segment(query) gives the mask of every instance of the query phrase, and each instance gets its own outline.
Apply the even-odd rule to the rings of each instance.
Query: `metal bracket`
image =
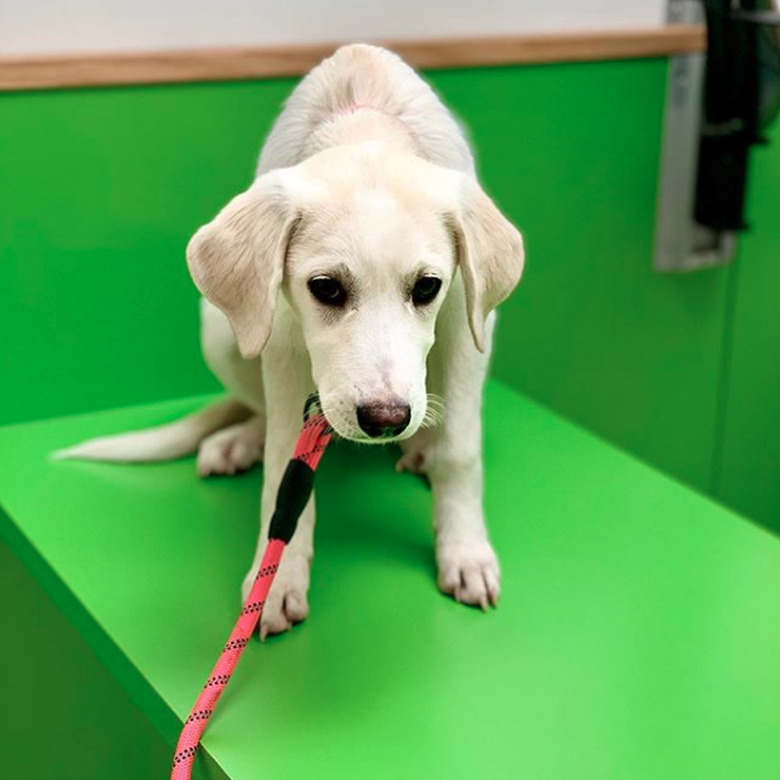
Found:
[[[700,133],[701,129],[705,58],[704,54],[687,54],[670,58],[667,85],[667,93],[660,167],[653,267],[659,272],[684,272],[725,264],[734,258],[736,245],[735,233],[728,231],[718,231],[700,225],[693,219]],[[667,23],[672,24],[694,24],[703,22],[702,4],[694,0],[669,0],[667,8]]]

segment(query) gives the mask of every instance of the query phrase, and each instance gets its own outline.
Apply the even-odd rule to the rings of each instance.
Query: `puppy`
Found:
[[[485,608],[499,599],[499,565],[486,530],[482,508],[481,404],[497,305],[511,293],[521,277],[524,256],[521,236],[477,185],[471,152],[459,126],[428,85],[393,53],[370,45],[344,46],[307,75],[292,94],[263,147],[255,181],[194,235],[187,248],[187,265],[202,296],[202,346],[207,363],[229,393],[229,399],[166,427],[86,442],[62,456],[121,461],[159,460],[197,451],[200,475],[231,474],[264,460],[260,537],[255,561],[244,582],[245,595],[255,575],[262,553],[279,483],[298,434],[304,398],[317,389],[327,418],[339,437],[366,443],[399,442],[403,453],[396,467],[426,474],[432,487],[439,587],[460,602]],[[303,513],[262,615],[261,636],[283,631],[306,617],[315,512],[313,496]]]

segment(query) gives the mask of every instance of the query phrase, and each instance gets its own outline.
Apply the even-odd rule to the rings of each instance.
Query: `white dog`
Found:
[[[244,584],[245,593],[257,570],[279,484],[299,431],[304,398],[317,389],[327,419],[341,438],[368,443],[400,442],[403,454],[397,466],[426,474],[432,487],[439,587],[459,601],[478,606],[496,605],[499,593],[499,566],[485,527],[482,504],[481,401],[497,305],[511,293],[521,276],[524,256],[521,236],[477,185],[472,156],[459,126],[428,85],[393,53],[368,45],[344,46],[308,74],[292,94],[262,149],[256,181],[193,236],[186,253],[190,272],[202,295],[202,337],[205,360],[230,393],[230,399],[175,423],[153,430],[94,440],[64,452],[63,456],[121,461],[161,460],[197,450],[200,475],[231,474],[264,460],[260,539],[256,558]],[[261,636],[285,630],[306,617],[315,514],[313,497],[305,508],[262,615]]]

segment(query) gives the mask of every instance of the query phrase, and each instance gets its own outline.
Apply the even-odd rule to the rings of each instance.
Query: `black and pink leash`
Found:
[[[317,394],[307,399],[304,411],[304,424],[291,459],[282,478],[277,496],[276,505],[269,529],[269,538],[258,573],[238,619],[219,658],[184,724],[174,755],[171,780],[190,780],[195,756],[204,730],[248,642],[255,630],[286,546],[292,538],[299,518],[312,492],[315,471],[331,437],[332,429],[323,414]]]

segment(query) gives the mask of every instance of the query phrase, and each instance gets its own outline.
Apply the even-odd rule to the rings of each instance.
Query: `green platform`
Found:
[[[780,766],[780,540],[496,384],[489,387],[486,414],[486,509],[503,566],[504,591],[499,609],[487,615],[455,604],[435,591],[428,488],[417,478],[392,473],[395,452],[334,445],[319,475],[319,523],[309,621],[288,635],[250,647],[204,740],[210,758],[199,759],[200,777],[256,780],[343,778],[593,780],[612,778],[778,780]],[[46,453],[86,437],[164,422],[204,402],[198,398],[0,429],[0,532],[162,735],[171,744],[233,621],[241,578],[252,557],[261,472],[206,483],[196,480],[192,459],[149,467],[48,461]]]

